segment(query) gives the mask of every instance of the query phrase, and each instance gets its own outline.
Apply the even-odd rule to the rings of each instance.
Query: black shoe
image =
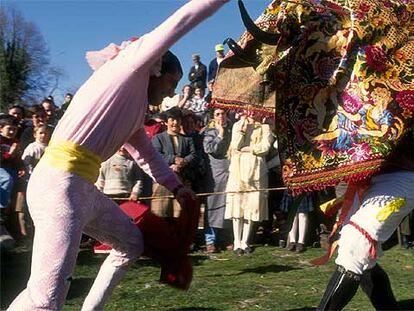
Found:
[[[320,248],[321,247],[321,243],[319,241],[315,241],[314,243],[313,241],[312,248]]]
[[[80,244],[79,248],[82,249],[92,249],[95,243],[95,240],[91,238],[88,238],[88,239],[80,243]]]
[[[247,246],[243,251],[245,255],[248,255],[252,253],[253,251],[253,249],[251,247]]]
[[[296,247],[296,243],[294,242],[290,242],[288,245],[287,250],[290,251],[295,251]]]
[[[296,246],[296,252],[299,253],[306,251],[307,248],[306,247],[303,243],[297,243]]]
[[[10,234],[6,228],[3,224],[0,224],[0,248],[2,251],[5,250],[10,250],[15,247],[16,242],[15,240]]]
[[[234,250],[234,253],[238,256],[242,256],[244,253],[244,251],[240,248],[236,248],[238,249]]]
[[[401,246],[406,249],[409,249],[413,247],[412,243],[413,242],[409,241],[408,236],[404,235],[401,236],[402,241],[402,245]]]

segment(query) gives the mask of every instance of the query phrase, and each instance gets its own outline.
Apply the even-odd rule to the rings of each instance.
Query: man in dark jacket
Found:
[[[161,114],[167,125],[167,130],[154,136],[152,142],[154,147],[169,166],[178,176],[185,185],[190,187],[193,180],[192,169],[197,158],[193,138],[185,136],[180,133],[181,129],[182,113],[179,107],[174,107]],[[151,208],[152,212],[157,216],[170,218],[179,216],[181,210],[179,204],[175,200],[168,198],[152,199]],[[159,184],[153,184],[153,196],[163,196],[172,194],[167,189]]]
[[[209,82],[214,80],[215,79],[218,68],[219,65],[224,58],[225,57],[224,50],[224,45],[222,44],[217,44],[215,47],[216,57],[210,62],[208,70],[208,80]]]
[[[190,83],[193,88],[194,89],[198,87],[205,89],[206,87],[207,71],[207,67],[200,61],[200,57],[198,54],[194,54],[193,53],[192,58],[194,64],[191,68],[189,74],[189,79]]]

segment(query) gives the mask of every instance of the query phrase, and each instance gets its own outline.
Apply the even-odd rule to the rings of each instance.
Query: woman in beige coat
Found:
[[[230,154],[230,159],[229,178],[227,186],[227,191],[231,192],[236,191],[243,191],[267,188],[268,184],[267,173],[267,169],[265,157],[271,146],[273,138],[269,124],[263,124],[257,121],[250,116],[242,116],[240,120],[234,124],[232,134],[231,142],[229,150]],[[243,254],[249,254],[251,250],[248,243],[253,226],[252,222],[267,220],[268,216],[267,197],[267,192],[248,192],[246,193],[231,193],[227,195],[226,204],[225,219],[233,219],[234,247],[235,253],[239,256]]]

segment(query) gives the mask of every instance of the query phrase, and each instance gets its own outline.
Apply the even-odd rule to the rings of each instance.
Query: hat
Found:
[[[200,55],[198,54],[192,54],[192,59],[200,59]]]
[[[224,51],[224,45],[222,44],[216,44],[215,46],[215,50],[216,52],[223,51]]]

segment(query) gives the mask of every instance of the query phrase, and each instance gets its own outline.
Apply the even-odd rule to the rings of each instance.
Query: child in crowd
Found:
[[[33,128],[33,134],[35,141],[31,143],[24,149],[23,153],[22,158],[25,168],[27,178],[20,180],[20,188],[16,195],[16,211],[20,232],[22,236],[26,236],[27,232],[25,214],[25,195],[26,185],[29,178],[32,173],[34,168],[44,153],[50,139],[51,134],[51,130],[49,126],[45,125],[41,125]]]
[[[204,88],[200,87],[196,87],[194,91],[194,94],[190,101],[190,106],[186,108],[192,112],[203,121],[203,127],[207,122],[207,117],[206,119],[207,113],[207,104],[208,104],[205,99],[205,93]]]
[[[133,201],[137,201],[142,192],[143,182],[143,173],[134,160],[130,156],[123,146],[113,156],[106,161],[102,163],[98,179],[95,185],[96,185],[99,190],[111,198],[127,198]]]
[[[16,183],[18,176],[24,174],[23,165],[20,159],[20,149],[18,143],[15,138],[18,127],[18,122],[16,118],[10,115],[0,115],[0,148],[1,152],[0,173],[0,224],[1,228],[0,237],[0,247],[6,249],[12,247],[14,244],[14,240],[11,236],[6,228],[6,216],[9,211],[8,211],[13,189]]]
[[[142,195],[143,187],[143,173],[136,163],[131,157],[124,147],[121,147],[113,156],[106,161],[102,163],[99,173],[99,177],[95,185],[99,190],[112,199],[118,204],[123,204],[127,198],[130,201],[137,201],[138,197]],[[109,253],[112,247],[101,243],[86,235],[83,235],[81,244],[81,248],[93,245],[94,253]]]
[[[180,100],[178,104],[179,109],[180,108],[189,109],[189,108],[191,105],[191,99],[193,95],[193,88],[190,86],[192,85],[186,84],[188,85],[184,85],[182,89],[182,93],[180,96]]]
[[[20,140],[20,138],[24,130],[29,124],[30,121],[26,119],[26,110],[23,105],[13,104],[15,105],[10,105],[8,108],[8,114],[14,116],[17,120],[18,124],[18,128],[16,136],[17,137],[15,138]]]
[[[34,129],[34,135],[35,141],[29,144],[24,150],[22,157],[26,170],[26,172],[30,175],[36,165],[39,161],[45,151],[50,139],[51,129],[46,125],[40,125]]]
[[[35,141],[34,136],[34,128],[38,127],[42,125],[46,124],[46,113],[44,109],[41,105],[34,105],[29,108],[28,111],[31,115],[31,118],[32,124],[24,129],[21,135],[20,141],[22,150],[24,150],[30,143]]]
[[[309,192],[304,195],[300,202],[295,215],[289,235],[289,242],[287,248],[290,251],[295,251],[299,253],[306,251],[306,240],[308,232],[309,220],[309,213],[314,210],[314,196],[312,192]],[[293,207],[294,201],[293,197],[285,190],[282,200],[281,205],[282,210],[287,214],[289,211],[289,209]]]

